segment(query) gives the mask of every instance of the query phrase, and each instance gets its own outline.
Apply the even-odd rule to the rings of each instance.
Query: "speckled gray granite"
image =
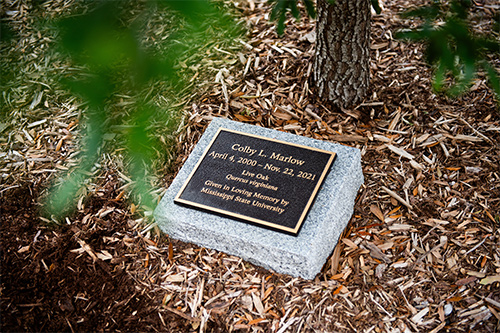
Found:
[[[312,280],[320,271],[336,245],[341,234],[351,218],[356,195],[364,180],[361,167],[360,153],[358,149],[334,143],[316,140],[304,137],[220,118],[215,118],[207,128],[203,136],[186,161],[159,204],[154,213],[158,226],[170,237],[220,251],[240,257],[252,263],[277,272]],[[335,152],[337,157],[329,174],[323,184],[298,236],[293,236],[251,225],[228,218],[174,204],[174,199],[219,128],[220,127]]]

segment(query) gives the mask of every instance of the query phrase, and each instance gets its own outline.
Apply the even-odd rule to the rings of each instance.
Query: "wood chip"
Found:
[[[382,189],[386,192],[392,197],[404,205],[411,210],[413,209],[411,205],[405,200],[402,198],[397,194],[391,190],[384,186],[381,186]]]
[[[404,149],[396,147],[390,144],[386,144],[387,148],[394,152],[402,157],[404,157],[411,160],[414,159],[414,156],[405,151]]]
[[[393,263],[392,262],[392,260],[381,251],[377,246],[372,243],[368,242],[364,242],[363,245],[365,245],[370,251],[370,255],[374,258],[379,259],[383,261],[387,264]]]

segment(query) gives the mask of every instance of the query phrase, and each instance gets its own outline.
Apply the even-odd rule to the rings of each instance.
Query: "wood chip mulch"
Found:
[[[0,198],[1,272],[0,303],[2,331],[73,331],[292,332],[500,332],[500,111],[483,75],[478,77],[470,93],[454,100],[432,92],[430,70],[424,61],[423,45],[393,39],[396,30],[417,25],[397,15],[414,3],[404,0],[383,1],[383,13],[373,16],[370,97],[354,108],[337,112],[316,101],[307,82],[314,50],[314,20],[290,20],[284,37],[278,37],[268,18],[268,2],[249,0],[232,4],[241,13],[249,32],[247,38],[235,41],[235,47],[216,51],[228,59],[200,76],[207,88],[191,99],[178,141],[177,171],[213,117],[222,117],[360,148],[365,182],[357,197],[354,214],[336,249],[313,282],[264,270],[233,256],[173,240],[162,234],[147,215],[137,213],[137,207],[125,199],[129,180],[113,156],[103,157],[103,170],[92,179],[78,203],[78,211],[57,226],[40,217],[38,198],[57,174],[75,163],[81,107],[75,98],[53,90],[53,83],[43,78],[43,63],[25,69],[20,85],[3,96],[11,110],[9,118],[16,126],[0,120]],[[27,53],[36,58],[50,40],[32,28],[20,28],[23,37],[11,52]],[[3,15],[25,27],[29,27],[28,6],[20,2],[7,0]],[[492,17],[500,8],[492,1],[477,1],[473,13],[478,22]],[[155,192],[160,196],[173,177],[174,173],[166,175]],[[488,26],[478,23],[476,29],[487,32]]]

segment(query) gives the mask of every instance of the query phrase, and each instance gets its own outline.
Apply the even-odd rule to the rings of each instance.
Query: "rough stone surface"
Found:
[[[160,229],[171,237],[177,239],[238,256],[252,263],[277,272],[307,279],[312,279],[318,274],[337,243],[338,239],[351,217],[357,192],[364,180],[361,167],[360,153],[358,149],[329,142],[321,141],[278,131],[236,122],[216,117],[211,123],[170,186],[155,211],[155,218]],[[284,141],[336,152],[337,157],[329,174],[323,184],[298,236],[292,236],[194,209],[174,204],[174,198],[179,191],[220,126],[225,128]]]

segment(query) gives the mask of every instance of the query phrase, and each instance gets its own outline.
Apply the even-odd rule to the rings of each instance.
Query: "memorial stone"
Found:
[[[274,271],[310,279],[317,275],[337,243],[352,214],[357,191],[363,182],[359,150],[354,148],[215,117],[175,178],[155,211],[155,216],[158,226],[171,237],[177,239],[238,256],[255,264]]]

